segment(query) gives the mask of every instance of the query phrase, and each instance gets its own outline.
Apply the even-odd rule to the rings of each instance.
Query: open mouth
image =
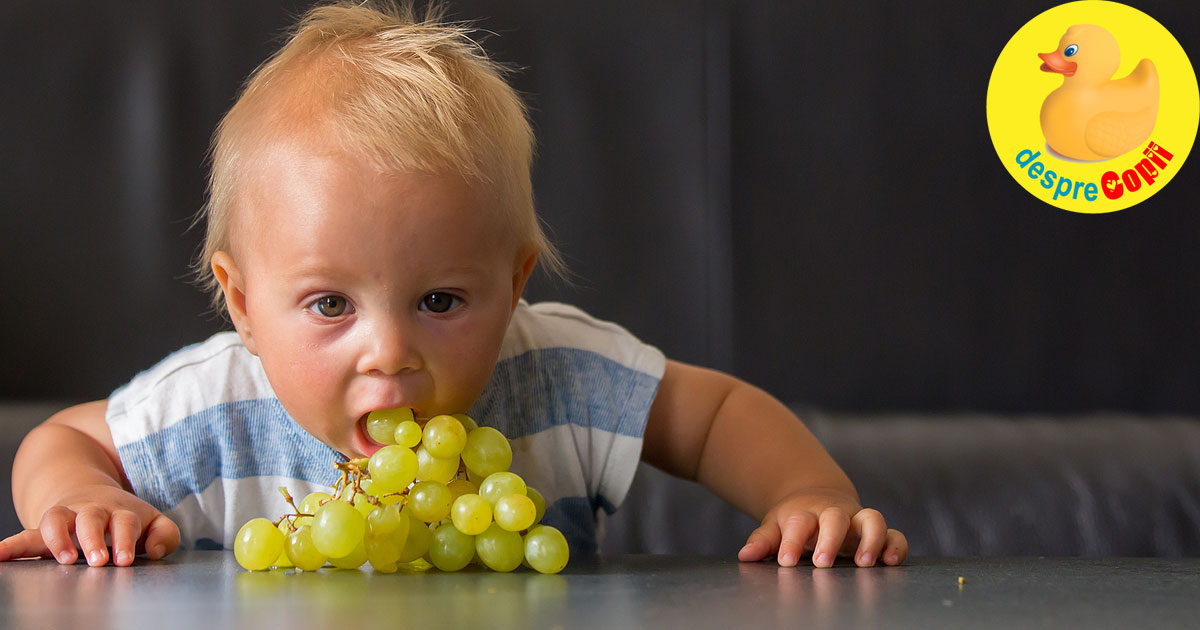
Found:
[[[372,438],[367,430],[366,423],[368,413],[360,417],[356,423],[354,441],[355,448],[365,457],[369,457],[386,445]]]
[[[353,438],[353,446],[363,457],[369,457],[386,445],[373,438],[367,428],[367,422],[370,412],[362,414],[356,422]],[[414,408],[414,415],[416,411]]]

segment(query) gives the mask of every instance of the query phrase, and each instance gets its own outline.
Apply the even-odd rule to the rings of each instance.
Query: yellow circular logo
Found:
[[[1002,163],[1015,180],[1035,197],[1062,209],[1083,213],[1110,213],[1140,203],[1164,187],[1180,170],[1193,145],[1200,116],[1200,101],[1195,72],[1184,50],[1166,28],[1145,13],[1116,2],[1087,0],[1067,3],[1045,11],[1024,25],[1001,51],[993,70],[987,92],[987,118],[992,142]]]

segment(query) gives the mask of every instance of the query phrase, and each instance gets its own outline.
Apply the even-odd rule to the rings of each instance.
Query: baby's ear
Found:
[[[524,247],[522,247],[515,261],[515,268],[513,276],[513,291],[511,308],[515,309],[523,291],[523,289],[535,266],[538,258],[538,253],[533,244],[528,244]]]
[[[213,256],[211,262],[212,272],[220,285],[223,293],[225,306],[233,323],[247,350],[253,354],[257,355],[246,312],[246,303],[243,279],[237,266],[230,255],[223,251],[218,251]]]

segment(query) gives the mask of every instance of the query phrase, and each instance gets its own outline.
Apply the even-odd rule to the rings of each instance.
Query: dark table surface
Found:
[[[661,556],[618,556],[589,561],[576,560],[560,575],[540,575],[527,570],[505,575],[474,569],[458,573],[393,574],[325,569],[311,574],[282,571],[249,573],[240,569],[229,552],[185,552],[158,562],[141,560],[129,568],[69,566],[38,560],[0,564],[0,617],[5,628],[49,628],[234,627],[278,628],[385,627],[361,624],[382,620],[390,626],[421,628],[673,628],[868,627],[891,628],[1066,628],[1195,627],[1200,616],[1200,559],[954,558],[913,558],[903,567],[861,569],[842,563],[830,569],[780,568],[768,563],[744,564],[725,557]]]

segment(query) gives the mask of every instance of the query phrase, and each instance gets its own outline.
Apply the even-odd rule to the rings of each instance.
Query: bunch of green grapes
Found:
[[[480,427],[464,413],[415,419],[410,408],[402,408],[369,413],[365,424],[372,439],[386,445],[369,458],[333,463],[342,472],[331,493],[313,492],[297,506],[285,487],[279,489],[294,511],[274,521],[263,518],[250,519],[240,530],[233,546],[237,562],[248,571],[291,567],[310,572],[328,565],[351,570],[369,563],[377,572],[394,573],[401,568],[458,571],[475,562],[495,571],[512,571],[523,564],[542,573],[557,573],[565,567],[570,556],[566,539],[557,528],[538,524],[545,513],[545,498],[518,475],[508,471],[513,455],[507,438],[495,428]]]

